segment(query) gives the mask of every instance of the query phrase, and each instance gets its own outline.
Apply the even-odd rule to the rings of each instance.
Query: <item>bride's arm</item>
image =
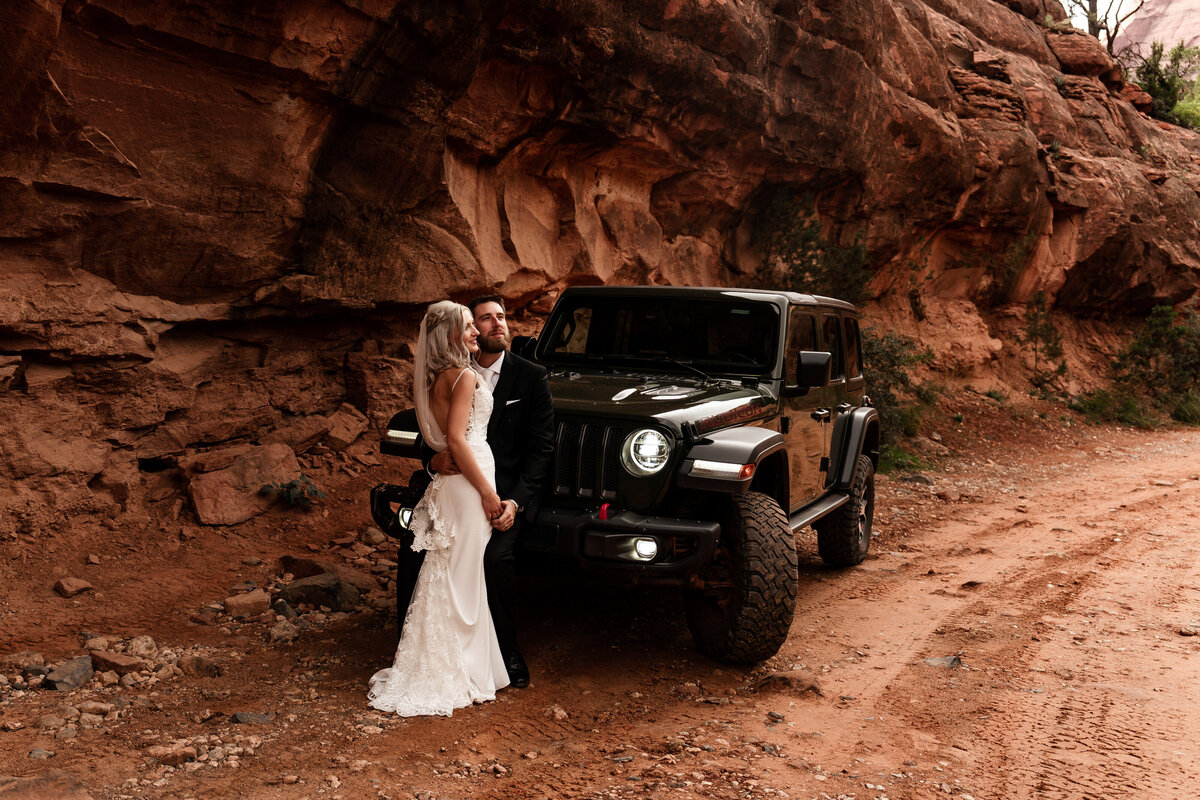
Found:
[[[447,420],[447,437],[448,449],[462,473],[480,494],[484,509],[490,520],[504,511],[499,497],[480,467],[466,440],[466,431],[470,415],[473,396],[477,380],[476,374],[468,368],[460,377],[454,375],[453,380],[457,380],[452,389]],[[447,370],[439,378],[450,378]]]

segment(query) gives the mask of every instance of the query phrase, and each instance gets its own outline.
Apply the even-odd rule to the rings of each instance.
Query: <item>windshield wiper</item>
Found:
[[[612,354],[603,357],[606,362],[617,361],[631,361],[655,364],[663,363],[678,367],[695,375],[707,382],[712,382],[713,378],[704,371],[690,363],[679,360],[669,356],[655,356],[635,354]]]

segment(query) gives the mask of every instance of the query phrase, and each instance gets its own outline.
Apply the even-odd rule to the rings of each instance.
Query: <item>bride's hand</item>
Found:
[[[498,495],[495,491],[489,491],[487,494],[483,495],[482,500],[483,508],[489,521],[494,520],[502,514],[504,510],[503,506]]]

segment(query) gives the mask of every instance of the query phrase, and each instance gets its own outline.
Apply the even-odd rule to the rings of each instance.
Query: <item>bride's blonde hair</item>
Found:
[[[470,313],[466,306],[447,300],[443,300],[430,305],[422,322],[425,333],[425,379],[427,388],[431,388],[438,374],[443,370],[470,366],[470,354],[463,341],[467,328]]]

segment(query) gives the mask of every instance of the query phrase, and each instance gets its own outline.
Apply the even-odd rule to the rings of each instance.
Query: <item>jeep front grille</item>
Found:
[[[615,498],[620,465],[620,448],[628,431],[604,425],[565,420],[558,423],[554,473],[555,479],[554,494],[608,500]]]

